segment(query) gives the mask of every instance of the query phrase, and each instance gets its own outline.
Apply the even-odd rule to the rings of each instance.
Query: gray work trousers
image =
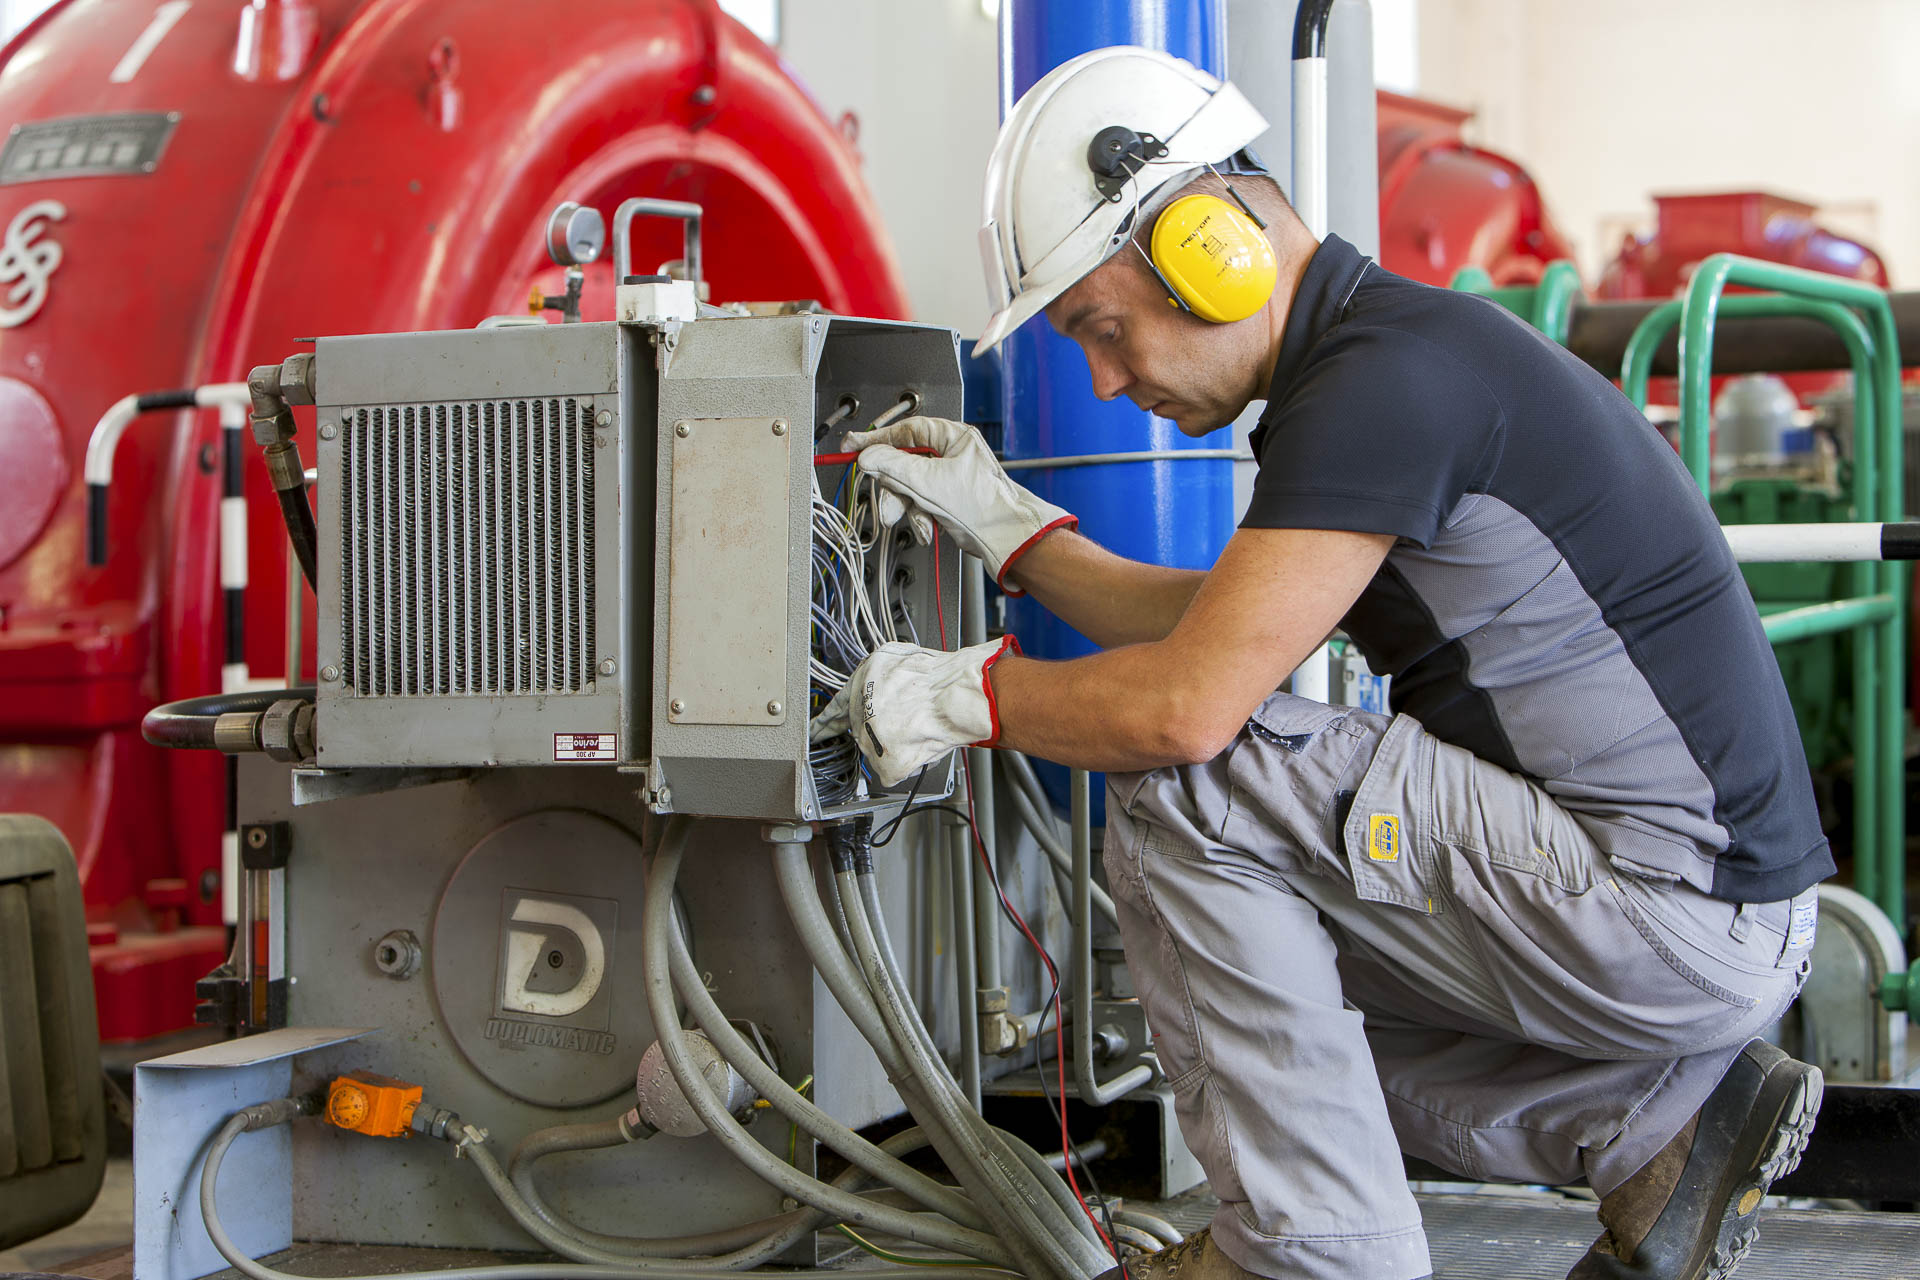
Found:
[[[1401,1151],[1474,1179],[1591,1186],[1604,1195],[1653,1157],[1700,1107],[1744,1043],[1779,1017],[1804,982],[1813,931],[1814,891],[1788,902],[1744,907],[1614,869],[1581,825],[1537,784],[1433,738],[1419,723],[1275,694],[1224,754],[1204,765],[1110,776],[1105,864],[1126,950],[1186,1137],[1221,1201],[1212,1238],[1237,1263],[1258,1275],[1316,1280],[1407,1280],[1431,1271],[1418,1209],[1406,1185]]]

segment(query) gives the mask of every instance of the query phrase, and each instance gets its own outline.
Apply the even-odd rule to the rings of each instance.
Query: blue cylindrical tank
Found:
[[[1211,568],[1233,530],[1233,464],[1224,457],[1021,470],[1016,478],[1044,497],[1079,516],[1081,532],[1118,554],[1145,562],[1196,569]],[[1075,343],[1055,333],[1044,317],[1035,317],[1002,344],[1004,449],[1010,460],[1118,452],[1231,448],[1230,427],[1199,438],[1186,437],[1172,421],[1149,415],[1124,399],[1104,403],[1095,398],[1086,361]],[[1056,66],[1091,49],[1128,44],[1163,50],[1225,78],[1225,0],[1005,0],[1001,29],[1001,119],[1022,93]],[[1029,598],[1008,601],[1008,623],[1027,653],[1056,660],[1093,652],[1092,644]],[[1055,799],[1064,803],[1064,772],[1047,768],[1042,772]]]

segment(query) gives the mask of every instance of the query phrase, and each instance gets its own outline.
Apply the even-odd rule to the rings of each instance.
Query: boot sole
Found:
[[[1758,1151],[1738,1174],[1731,1172],[1743,1162],[1730,1160],[1723,1216],[1703,1268],[1686,1272],[1710,1280],[1725,1280],[1744,1259],[1757,1238],[1760,1203],[1770,1186],[1799,1166],[1823,1099],[1824,1077],[1818,1068],[1783,1057],[1767,1071],[1750,1117],[1749,1131],[1762,1127],[1752,1122],[1770,1113]]]
[[[1767,1042],[1755,1040],[1745,1048],[1701,1112],[1694,1146],[1672,1197],[1629,1263],[1596,1244],[1571,1270],[1568,1280],[1726,1280],[1749,1252],[1757,1235],[1760,1204],[1772,1183],[1799,1166],[1823,1097],[1824,1079],[1818,1068],[1794,1060]]]

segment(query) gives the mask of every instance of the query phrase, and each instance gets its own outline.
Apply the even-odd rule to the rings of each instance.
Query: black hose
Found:
[[[292,546],[303,576],[310,587],[317,590],[317,526],[303,486],[276,492]]]
[[[1312,58],[1325,58],[1327,54],[1327,29],[1334,0],[1302,0],[1297,10],[1293,34],[1292,58],[1296,61]]]
[[[144,740],[156,746],[187,749],[211,749],[215,747],[214,724],[220,716],[228,714],[256,714],[264,712],[277,702],[289,699],[313,700],[317,694],[313,685],[277,689],[251,690],[185,699],[161,705],[148,712],[141,723]]]
[[[108,558],[108,502],[109,490],[106,485],[89,483],[87,487],[88,501],[86,536],[87,563],[94,567],[105,566]]]

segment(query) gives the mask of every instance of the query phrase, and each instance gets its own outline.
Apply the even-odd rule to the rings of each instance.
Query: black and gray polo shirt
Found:
[[[1441,739],[1538,781],[1624,870],[1679,877],[1722,900],[1765,902],[1791,897],[1836,869],[1821,831],[1795,718],[1753,603],[1709,507],[1670,446],[1606,378],[1492,302],[1396,277],[1331,235],[1312,258],[1290,309],[1269,403],[1251,442],[1260,467],[1243,527],[1340,529],[1398,536],[1381,569],[1342,622],[1375,672],[1392,675],[1391,704]]]

